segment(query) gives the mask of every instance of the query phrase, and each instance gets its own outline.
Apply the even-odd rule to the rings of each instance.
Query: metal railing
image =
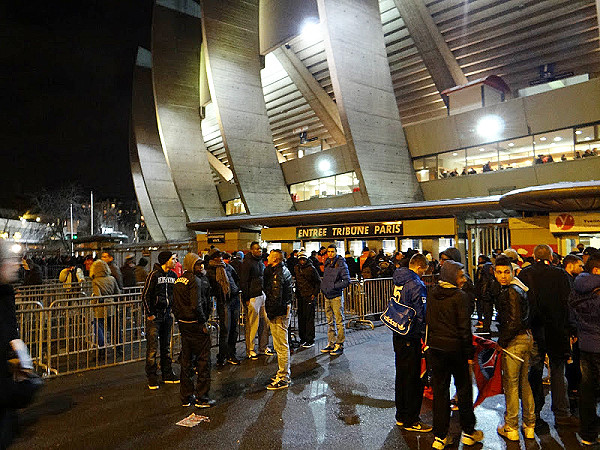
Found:
[[[17,318],[22,338],[28,346],[34,363],[40,372],[47,376],[60,375],[143,360],[146,348],[145,333],[145,319],[141,298],[141,286],[136,286],[124,294],[100,297],[75,296],[53,299],[50,303],[34,300],[18,301],[17,306]],[[393,288],[392,279],[375,279],[362,282],[353,281],[344,291],[347,327],[366,324],[373,328],[373,322],[385,309]],[[325,298],[321,293],[316,301],[315,326],[326,326]],[[218,346],[219,328],[215,309],[208,323],[214,345]],[[180,349],[178,326],[174,323],[171,342],[171,354],[175,355]],[[291,334],[297,329],[297,306],[295,298],[292,305]],[[238,323],[239,341],[244,339],[243,325],[244,321],[242,312]]]

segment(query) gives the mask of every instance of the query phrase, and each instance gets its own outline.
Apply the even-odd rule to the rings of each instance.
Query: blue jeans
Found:
[[[238,294],[229,301],[217,300],[217,310],[219,318],[219,352],[217,359],[221,362],[227,359],[236,356],[236,346],[238,334],[238,326],[240,314],[240,300]]]
[[[160,366],[163,377],[172,373],[172,361],[170,355],[170,346],[172,326],[173,320],[170,313],[163,317],[152,320],[146,319],[146,329],[145,327],[147,345],[146,358],[146,365],[145,369],[148,378],[157,377],[157,368],[158,370],[157,359],[158,349],[160,345]]]

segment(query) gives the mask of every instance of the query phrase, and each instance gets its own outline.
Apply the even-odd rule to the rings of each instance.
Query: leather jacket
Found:
[[[529,303],[527,297],[527,289],[517,278],[510,285],[501,287],[497,300],[498,316],[499,323],[498,327],[500,332],[498,340],[498,344],[502,347],[506,348],[516,336],[530,329],[530,320]]]

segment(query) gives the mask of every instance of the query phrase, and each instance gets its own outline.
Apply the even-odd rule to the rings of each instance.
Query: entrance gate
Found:
[[[477,259],[480,254],[491,255],[494,249],[500,249],[502,251],[510,247],[510,231],[507,221],[502,223],[472,224],[467,224],[468,257],[470,273],[473,277],[477,266]]]

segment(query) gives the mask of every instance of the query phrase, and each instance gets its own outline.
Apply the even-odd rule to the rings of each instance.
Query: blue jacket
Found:
[[[348,268],[345,260],[341,255],[337,255],[332,259],[327,259],[324,264],[324,272],[321,284],[321,290],[325,296],[325,297],[329,299],[341,296],[343,291],[350,283],[350,277]]]
[[[395,270],[393,276],[393,280],[395,287],[394,294],[398,299],[400,303],[415,309],[416,315],[408,332],[404,337],[406,339],[419,340],[424,336],[425,326],[426,302],[427,291],[425,285],[419,276],[411,270],[405,267],[402,267]]]
[[[577,323],[579,343],[580,350],[593,353],[600,353],[600,275],[585,273],[581,273],[575,280],[573,288],[569,300],[569,305]]]

